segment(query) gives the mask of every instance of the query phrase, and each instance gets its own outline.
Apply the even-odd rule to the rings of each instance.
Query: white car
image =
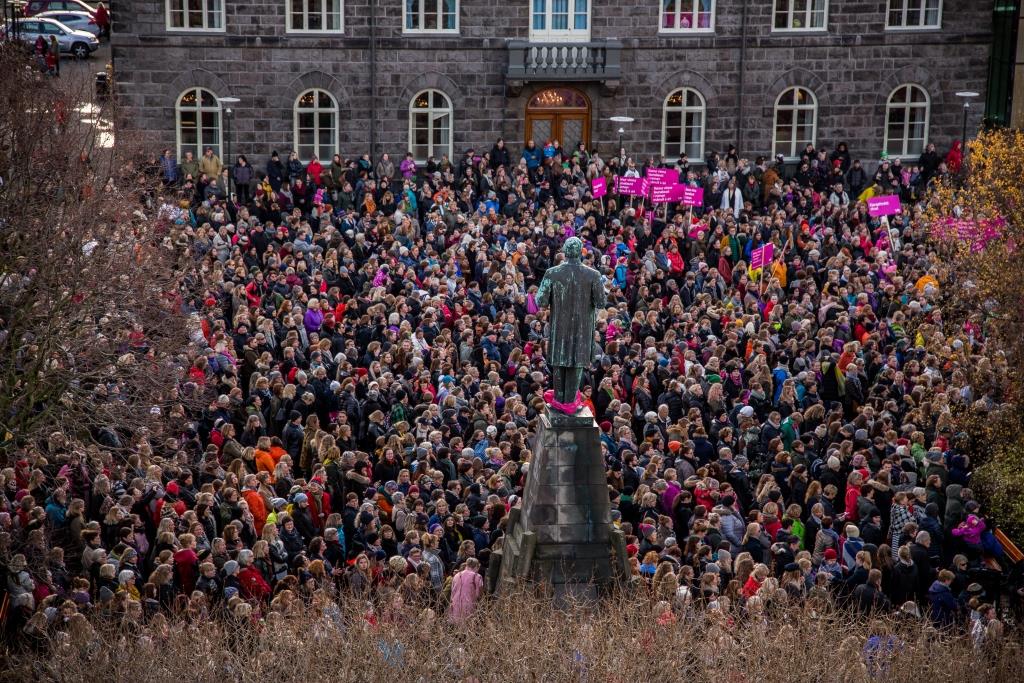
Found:
[[[82,11],[73,11],[53,10],[39,13],[33,18],[44,18],[53,19],[74,30],[84,31],[92,34],[98,36],[100,32],[100,28],[96,23],[94,17],[90,13]]]
[[[48,42],[51,36],[56,37],[61,53],[70,54],[79,59],[84,59],[99,48],[99,41],[96,36],[88,32],[72,29],[53,19],[32,17],[28,19],[20,19],[16,22],[20,30],[20,39],[32,47],[40,35]],[[12,26],[8,25],[2,28],[2,34],[5,39],[13,33]]]

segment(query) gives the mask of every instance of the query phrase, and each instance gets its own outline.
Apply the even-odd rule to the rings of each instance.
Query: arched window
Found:
[[[442,154],[447,154],[450,160],[452,156],[452,146],[453,114],[451,101],[443,92],[436,90],[424,90],[415,95],[410,102],[409,119],[409,132],[410,150],[417,161],[426,161],[430,156],[439,159]]]
[[[662,143],[662,157],[667,158],[684,153],[693,161],[700,162],[703,158],[705,118],[705,101],[699,92],[691,88],[681,88],[671,92],[665,101],[663,108]]]
[[[206,147],[212,147],[216,155],[220,156],[222,139],[221,126],[221,108],[217,95],[203,88],[190,88],[182,93],[176,103],[177,150],[179,159],[183,159],[185,153],[191,151],[197,160],[202,155]]]
[[[930,101],[927,91],[917,84],[905,84],[896,88],[890,95],[887,102],[884,148],[890,156],[918,157],[924,149],[928,133]]]
[[[797,159],[808,144],[815,145],[816,133],[817,103],[814,94],[806,88],[796,86],[784,90],[776,100],[774,111],[774,131],[773,148],[775,154],[780,154],[789,159]]]
[[[294,124],[295,148],[301,160],[310,160],[314,154],[321,160],[330,160],[334,154],[338,152],[338,104],[330,93],[320,89],[309,89],[300,94],[294,106]]]

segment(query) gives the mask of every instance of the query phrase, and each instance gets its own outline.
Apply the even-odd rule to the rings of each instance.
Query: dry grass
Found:
[[[365,617],[367,603],[349,601],[336,609],[328,602],[302,607],[293,615],[274,614],[256,625],[206,619],[197,624],[173,620],[162,628],[131,630],[98,620],[75,636],[52,638],[45,652],[23,653],[10,658],[0,680],[138,681],[177,683],[184,681],[473,681],[718,681],[726,683],[816,681],[886,681],[911,683],[973,680],[1010,681],[1017,671],[1020,649],[1014,634],[983,650],[974,649],[966,635],[944,636],[919,623],[855,620],[847,613],[828,608],[817,613],[782,605],[771,607],[761,620],[700,612],[667,626],[657,625],[647,599],[612,598],[598,606],[554,610],[544,598],[522,593],[487,601],[470,622],[457,626],[418,608],[377,606],[378,623],[372,627]],[[862,647],[870,635],[892,635],[897,646],[866,665]]]

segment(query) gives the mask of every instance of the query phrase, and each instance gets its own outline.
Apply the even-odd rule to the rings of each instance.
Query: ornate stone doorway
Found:
[[[526,110],[525,140],[534,140],[539,148],[547,141],[558,140],[562,148],[573,151],[581,140],[590,149],[590,101],[584,93],[572,87],[553,87],[539,91],[530,98]]]

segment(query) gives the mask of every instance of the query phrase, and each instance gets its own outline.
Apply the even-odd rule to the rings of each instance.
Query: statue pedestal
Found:
[[[500,567],[495,588],[499,591],[522,579],[542,583],[550,588],[557,602],[564,603],[568,598],[595,599],[615,580],[627,577],[623,534],[612,526],[610,519],[610,503],[600,443],[600,431],[588,409],[584,409],[574,417],[546,411],[541,417],[521,507],[512,510],[502,545]]]

